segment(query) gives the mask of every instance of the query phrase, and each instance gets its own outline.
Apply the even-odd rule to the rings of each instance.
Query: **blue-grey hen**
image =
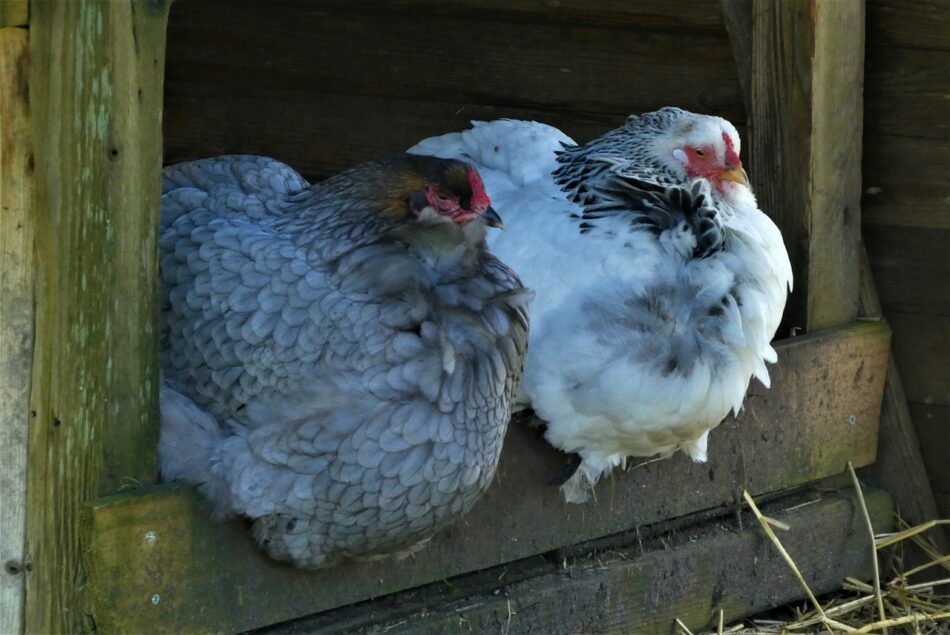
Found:
[[[461,161],[401,155],[366,163],[313,186],[285,164],[258,156],[227,156],[173,166],[164,170],[160,248],[162,308],[161,360],[163,372],[160,454],[163,478],[196,484],[214,503],[218,516],[243,515],[253,520],[253,534],[270,556],[309,568],[326,567],[344,558],[365,559],[411,553],[450,520],[469,510],[493,480],[526,350],[529,294],[512,271],[486,251],[485,226],[500,226],[476,170]]]

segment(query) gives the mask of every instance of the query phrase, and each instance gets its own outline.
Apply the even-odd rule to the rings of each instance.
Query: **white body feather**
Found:
[[[719,206],[724,222],[725,241],[722,250],[701,259],[692,256],[696,240],[690,232],[651,233],[621,217],[598,219],[595,231],[580,232],[578,218],[583,208],[570,200],[551,173],[558,165],[555,152],[572,141],[557,129],[537,123],[506,120],[475,124],[471,130],[428,139],[411,148],[409,152],[459,158],[476,164],[495,207],[505,222],[505,231],[491,235],[491,251],[515,270],[535,295],[521,399],[548,423],[546,437],[556,448],[582,456],[581,479],[565,485],[567,500],[583,502],[596,479],[629,456],[667,455],[681,448],[697,461],[705,461],[707,434],[732,411],[739,411],[752,375],[768,386],[770,381],[765,363],[777,360],[770,343],[781,318],[792,274],[780,232],[749,195],[737,198],[744,204]],[[709,312],[718,301],[722,312]]]

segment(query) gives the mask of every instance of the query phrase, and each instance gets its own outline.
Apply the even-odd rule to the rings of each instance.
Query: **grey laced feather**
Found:
[[[324,567],[345,558],[370,558],[412,550],[448,522],[469,509],[490,484],[496,468],[527,343],[527,293],[515,275],[485,250],[481,220],[462,227],[450,222],[398,222],[379,213],[388,185],[408,161],[399,157],[372,162],[312,186],[287,166],[263,157],[229,156],[169,167],[163,173],[163,209],[160,244],[162,309],[161,358],[163,371],[161,455],[163,479],[194,483],[212,500],[219,516],[244,515],[254,520],[254,535],[271,556],[306,567]]]

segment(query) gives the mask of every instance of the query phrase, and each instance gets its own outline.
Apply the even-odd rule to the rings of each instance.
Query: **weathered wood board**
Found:
[[[946,0],[867,0],[867,47],[865,108],[863,229],[884,312],[894,331],[894,353],[925,453],[924,458],[932,481],[947,473],[945,457],[950,456],[950,428],[937,435],[931,422],[919,417],[928,408],[950,405],[948,359],[950,355],[950,214],[947,176],[950,172],[950,127],[947,115],[947,96],[950,91],[950,14]],[[944,517],[950,516],[950,496],[935,490]]]
[[[0,565],[0,633],[18,633],[22,631],[26,565],[26,506],[30,375],[33,353],[33,220],[31,207],[32,179],[30,164],[32,156],[27,78],[28,70],[28,37],[25,29],[0,27],[0,174],[0,319],[0,498]]]
[[[923,227],[902,227],[873,225],[865,227],[865,240],[870,258],[873,275],[885,314],[898,313],[944,316],[950,315],[950,255],[947,250],[950,245],[950,228],[942,230]]]
[[[447,3],[442,0],[319,0],[319,9],[324,10],[362,12],[394,11],[411,16],[450,15],[481,18],[491,15],[507,22],[560,22],[617,26],[636,26],[654,29],[671,28],[686,28],[698,30],[722,30],[722,16],[715,2],[686,0],[601,0],[595,3],[584,0],[467,0]],[[283,5],[302,11],[314,9],[314,0],[277,0]]]
[[[907,384],[906,390],[909,401],[928,404],[950,405],[950,364],[947,359],[950,348],[950,320],[945,316],[888,311],[887,317],[894,330],[894,354]]]
[[[465,129],[470,119],[508,117],[540,119],[583,141],[620,124],[626,115],[669,105],[722,115],[740,124],[745,118],[737,77],[717,4],[697,5],[686,0],[600,3],[485,0],[471,3],[402,2],[235,2],[227,0],[192,0],[175,4],[170,17],[165,109],[165,154],[167,163],[231,152],[253,152],[277,157],[311,177],[323,177],[376,156],[399,152],[427,136]],[[461,46],[433,47],[446,38],[461,40]]]
[[[894,499],[896,507],[905,521],[912,525],[917,525],[939,517],[933,490],[925,466],[924,457],[931,458],[933,450],[940,451],[939,437],[925,440],[923,444],[919,443],[904,389],[900,372],[892,354],[888,362],[882,402],[877,460],[869,469],[878,485],[887,490]],[[862,248],[860,306],[862,316],[873,319],[883,319],[882,309],[872,273],[867,251]],[[947,548],[943,535],[937,532],[931,532],[939,551]],[[942,456],[932,464],[936,465],[945,460]],[[950,490],[950,476],[945,482]],[[904,562],[909,569],[915,565]]]
[[[87,505],[83,530],[86,565],[97,627],[105,632],[148,631],[187,632],[236,631],[277,622],[438,580],[666,519],[730,503],[744,487],[755,493],[773,492],[840,472],[849,459],[859,466],[873,462],[890,331],[884,323],[869,323],[788,340],[778,344],[779,362],[772,370],[773,390],[754,385],[739,422],[729,419],[711,434],[709,464],[693,464],[682,455],[617,474],[598,485],[596,503],[566,507],[557,488],[546,483],[564,469],[564,457],[545,444],[537,431],[516,422],[511,426],[495,484],[468,516],[435,537],[430,545],[413,560],[392,564],[352,564],[321,572],[302,572],[270,561],[253,548],[244,522],[216,525],[209,520],[207,508],[187,489],[159,487],[103,499]]]
[[[86,629],[78,525],[81,502],[128,485],[151,482],[156,476],[155,446],[158,431],[157,286],[157,231],[159,200],[161,90],[167,3],[161,0],[71,0],[67,2],[32,1],[29,31],[29,88],[35,158],[34,208],[36,277],[35,350],[32,381],[28,468],[27,539],[32,568],[26,575],[26,632],[68,633]]]
[[[868,41],[889,49],[894,45],[917,48],[940,50],[950,50],[950,31],[947,27],[948,14],[946,0],[869,0],[867,4],[868,20]]]
[[[864,192],[862,200],[862,214],[865,230],[889,231],[893,226],[904,226],[950,230],[950,214],[947,209],[947,176],[950,172],[950,144],[947,140],[889,135],[865,134],[863,162]],[[891,254],[902,253],[907,250],[901,245],[894,244]]]
[[[436,584],[387,597],[382,601],[363,603],[258,631],[254,635],[334,635],[384,632],[388,634],[501,633],[626,633],[671,635],[677,632],[673,622],[677,617],[695,632],[712,629],[720,608],[727,623],[804,597],[803,590],[750,513],[742,526],[727,520],[682,529],[678,532],[564,560],[548,558],[494,568],[452,580],[450,585]],[[846,575],[866,580],[871,574],[871,547],[853,490],[820,494],[814,490],[764,506],[764,513],[792,527],[778,536],[817,594],[838,589]],[[873,527],[879,532],[888,531],[892,524],[890,497],[882,491],[865,492]]]
[[[869,47],[867,58],[867,78],[865,88],[866,128],[868,133],[907,136],[917,138],[950,140],[950,119],[947,115],[947,95],[950,91],[950,50],[943,51],[887,46]],[[941,30],[950,30],[945,23]]]
[[[740,72],[750,76],[751,177],[761,206],[771,214],[782,231],[797,280],[788,311],[789,324],[810,330],[848,323],[858,314],[858,264],[859,260],[864,51],[864,0],[851,2],[784,2],[780,0],[753,0],[751,22],[740,12],[728,14],[737,52],[745,46],[748,62],[739,59]],[[740,35],[751,25],[751,38]]]

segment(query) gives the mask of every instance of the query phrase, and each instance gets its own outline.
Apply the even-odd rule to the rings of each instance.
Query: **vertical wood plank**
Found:
[[[787,324],[811,330],[845,324],[855,319],[858,313],[861,155],[862,145],[864,41],[864,1],[806,0],[787,2],[779,0],[753,0],[753,11],[750,91],[751,161],[750,172],[762,208],[774,218],[784,234],[796,278],[796,289],[789,304]]]
[[[69,2],[34,1],[30,7],[30,88],[36,173],[35,180],[36,334],[31,401],[34,415],[30,431],[27,542],[33,565],[26,584],[26,631],[72,633],[90,625],[84,623],[79,512],[82,502],[132,483],[150,483],[156,476],[155,443],[157,436],[157,227],[159,211],[161,152],[161,106],[167,2],[163,0],[73,0]]]
[[[926,471],[920,446],[898,368],[892,354],[889,359],[886,375],[882,405],[877,459],[870,469],[877,483],[892,495],[895,506],[906,521],[913,526],[939,517],[937,502]],[[860,255],[860,309],[863,316],[881,319],[883,314],[867,253],[862,244]],[[943,554],[947,551],[947,536],[938,531],[929,534]]]
[[[825,328],[853,321],[858,315],[860,277],[861,231],[861,163],[863,143],[863,110],[865,0],[816,0],[815,33],[816,46],[813,70],[810,211],[806,329]]]
[[[0,332],[0,493],[3,501],[0,507],[0,633],[21,633],[23,629],[23,609],[25,582],[27,444],[29,420],[30,371],[33,353],[33,231],[30,205],[32,193],[32,158],[27,77],[28,73],[28,42],[26,29],[0,27],[0,181]]]

